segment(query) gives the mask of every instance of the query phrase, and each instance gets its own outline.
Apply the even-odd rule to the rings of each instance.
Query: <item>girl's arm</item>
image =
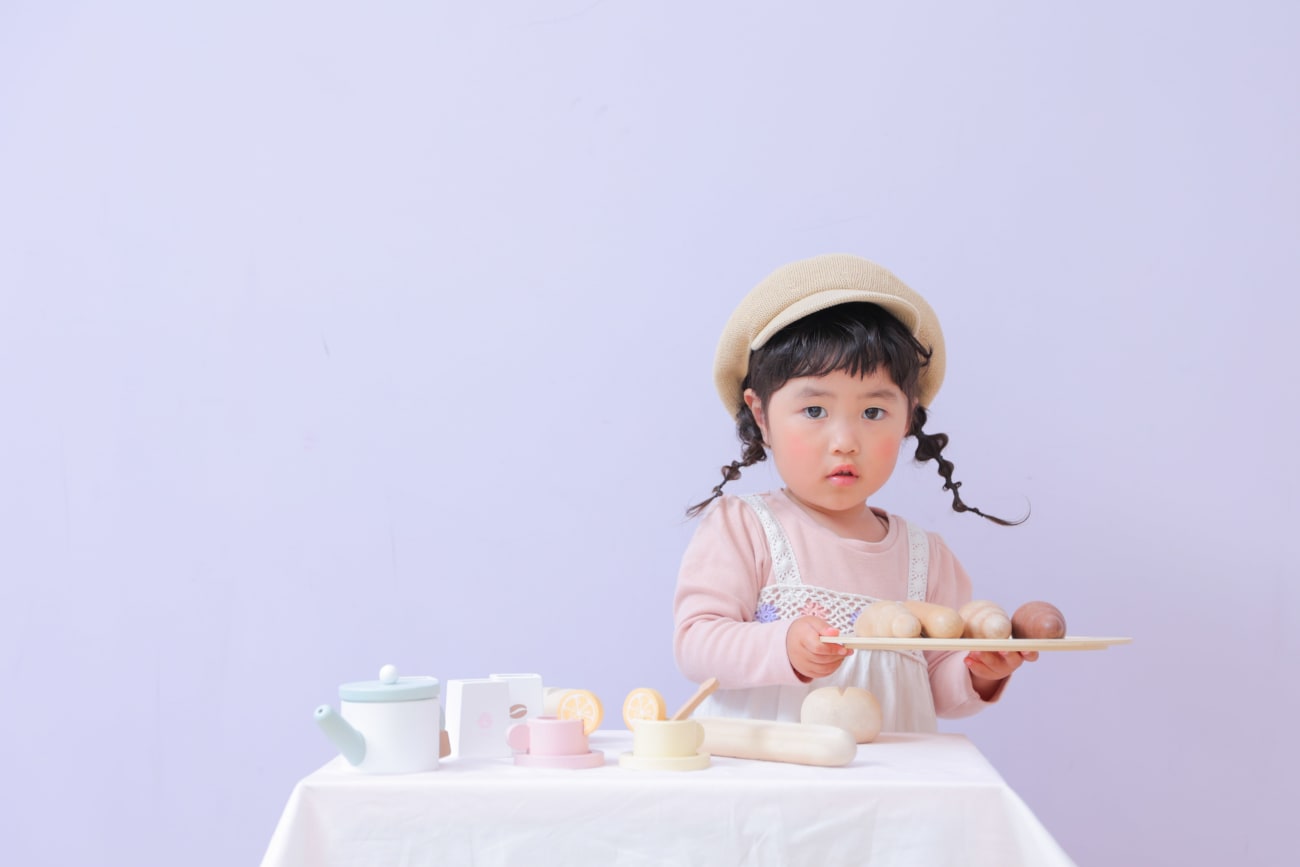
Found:
[[[999,699],[1010,675],[1021,663],[1021,655],[1013,652],[1008,654],[983,652],[970,654],[956,651],[926,653],[936,712],[942,718],[957,718],[973,714]],[[972,598],[970,577],[938,534],[929,533],[931,569],[927,590],[927,600],[958,609]]]
[[[722,497],[705,514],[681,562],[674,602],[674,653],[682,674],[697,683],[714,676],[724,690],[800,682],[787,656],[786,637],[790,621],[759,622],[755,620],[758,597],[771,565],[765,535],[754,511],[737,497]]]

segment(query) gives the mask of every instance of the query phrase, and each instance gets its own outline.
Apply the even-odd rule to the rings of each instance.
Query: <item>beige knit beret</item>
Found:
[[[932,353],[928,366],[922,370],[919,385],[920,405],[928,407],[940,388],[945,372],[944,341],[936,314],[924,299],[885,268],[863,258],[847,254],[828,254],[794,262],[778,268],[749,292],[728,320],[717,348],[714,371],[716,389],[733,419],[743,406],[742,383],[747,373],[750,352],[760,348],[783,327],[822,309],[849,302],[867,302],[881,306],[903,323],[923,346],[929,347]]]

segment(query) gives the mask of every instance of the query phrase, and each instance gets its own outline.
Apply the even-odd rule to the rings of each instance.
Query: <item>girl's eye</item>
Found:
[[[805,416],[811,419],[819,419],[825,417],[825,409],[819,406],[812,406],[804,408],[803,412]]]
[[[885,412],[882,408],[876,407],[871,407],[864,410],[863,417],[869,420],[878,420],[884,417]]]

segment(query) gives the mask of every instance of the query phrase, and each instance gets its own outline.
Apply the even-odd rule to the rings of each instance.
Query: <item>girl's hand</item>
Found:
[[[792,621],[786,636],[787,655],[792,667],[801,680],[805,681],[827,676],[835,671],[852,651],[838,644],[828,644],[820,641],[820,636],[836,636],[840,632],[820,617],[804,616]]]
[[[988,700],[998,692],[1004,680],[1010,676],[1024,662],[1033,662],[1039,657],[1036,651],[1017,652],[1013,651],[976,651],[968,654],[965,659],[965,663],[971,675],[972,684],[975,690],[983,699]]]

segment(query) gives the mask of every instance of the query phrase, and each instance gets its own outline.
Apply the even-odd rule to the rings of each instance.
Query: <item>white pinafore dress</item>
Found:
[[[696,712],[698,716],[742,717],[798,722],[803,699],[814,689],[830,686],[863,688],[872,692],[881,704],[883,718],[882,731],[937,732],[937,722],[926,662],[921,651],[856,651],[831,675],[807,683],[715,691]],[[783,528],[759,494],[742,497],[756,511],[769,542],[773,575],[761,592],[755,619],[764,622],[813,614],[823,617],[843,635],[851,635],[857,615],[875,597],[837,592],[803,583],[792,548]],[[904,521],[909,542],[908,599],[925,600],[929,566],[929,544],[925,531]]]

